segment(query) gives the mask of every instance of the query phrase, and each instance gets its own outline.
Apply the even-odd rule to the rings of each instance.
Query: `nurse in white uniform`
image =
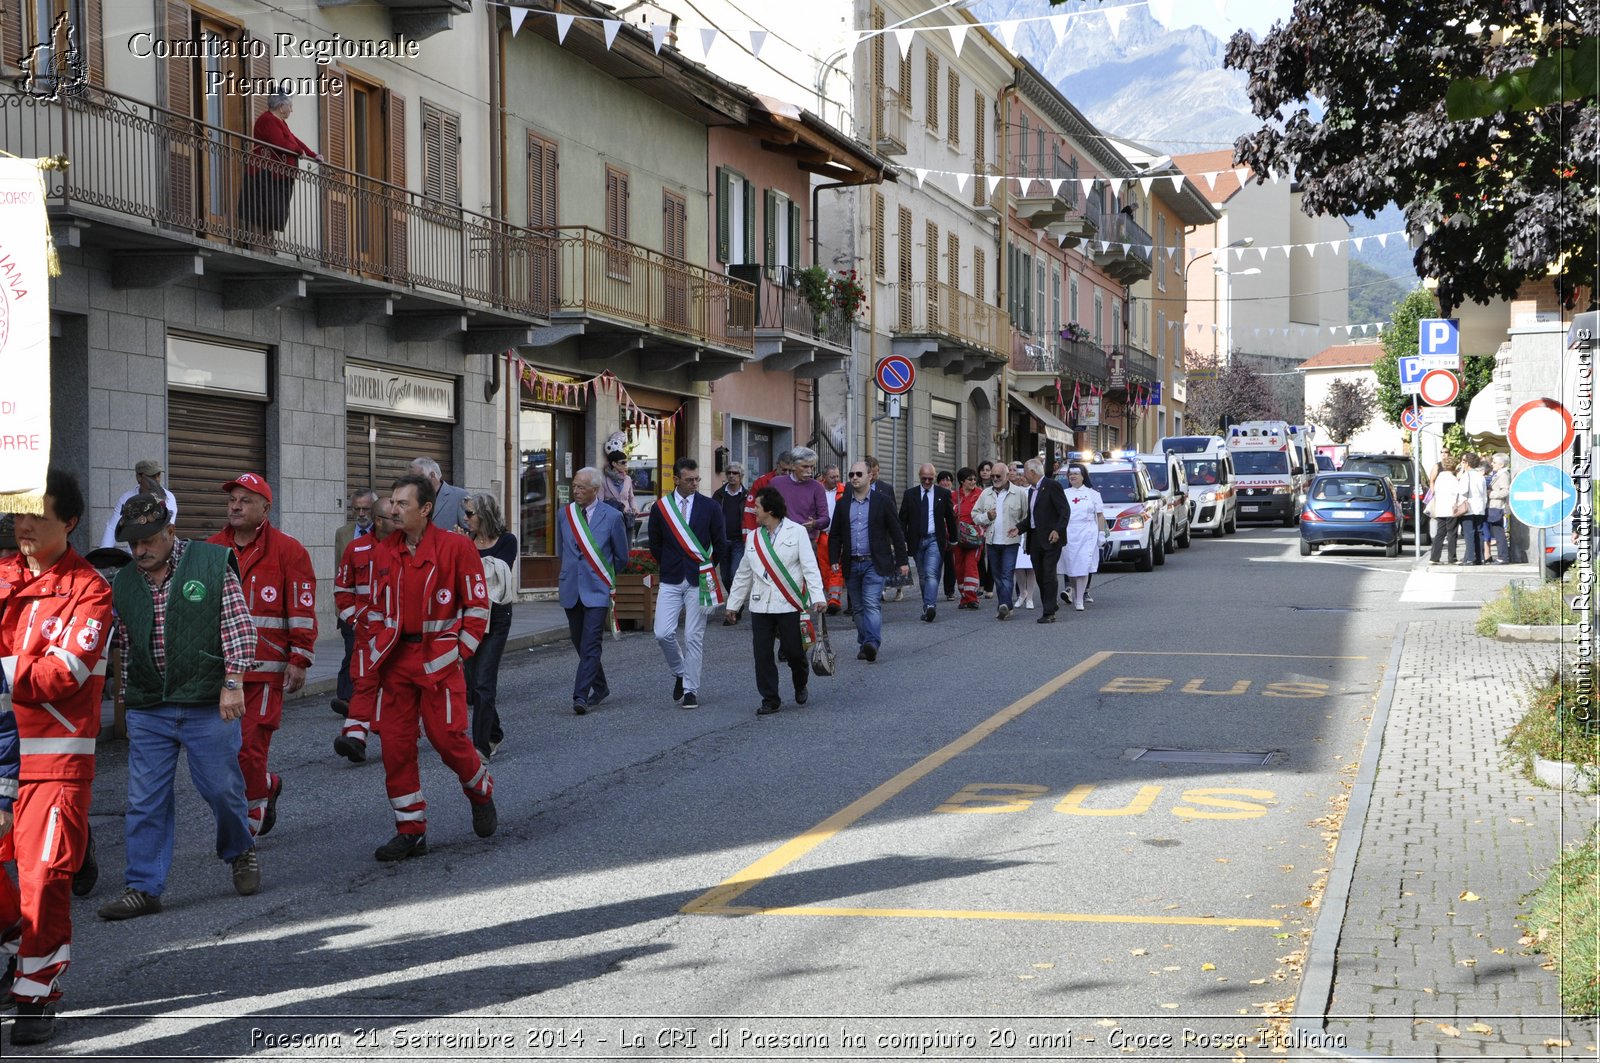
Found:
[[[1068,480],[1065,492],[1070,509],[1066,545],[1058,565],[1058,573],[1066,578],[1064,596],[1073,602],[1075,611],[1084,611],[1090,577],[1098,568],[1101,544],[1108,534],[1103,510],[1104,504],[1100,494],[1092,488],[1086,468],[1080,462],[1069,465]]]

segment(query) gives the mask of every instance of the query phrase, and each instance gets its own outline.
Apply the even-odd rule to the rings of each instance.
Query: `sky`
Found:
[[[1249,29],[1259,38],[1276,21],[1287,21],[1292,13],[1293,0],[1172,0],[1172,24],[1175,28],[1198,23],[1224,42],[1239,28]],[[1128,0],[1104,0],[1109,4]],[[1218,6],[1225,8],[1219,15]]]

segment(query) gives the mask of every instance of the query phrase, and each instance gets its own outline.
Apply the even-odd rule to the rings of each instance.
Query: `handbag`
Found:
[[[962,520],[958,525],[958,544],[965,547],[975,547],[982,546],[985,540],[983,529],[974,523]]]
[[[810,650],[810,661],[812,670],[816,675],[826,677],[834,676],[836,672],[836,657],[831,645],[827,629],[825,612],[820,618],[820,628]]]
[[[1468,514],[1469,504],[1466,499],[1460,499],[1453,505],[1451,516],[1459,518]]]

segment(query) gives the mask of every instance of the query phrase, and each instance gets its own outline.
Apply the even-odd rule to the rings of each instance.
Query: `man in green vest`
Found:
[[[130,546],[134,562],[120,570],[112,588],[123,667],[122,680],[129,738],[128,805],[125,819],[127,888],[121,897],[98,910],[104,920],[122,920],[159,912],[174,848],[173,790],[179,750],[184,751],[192,778],[216,819],[219,857],[231,864],[234,887],[242,897],[259,891],[261,870],[247,817],[244,782],[238,761],[244,708],[243,675],[253,663],[256,636],[230,549],[178,538],[164,498],[139,493],[122,507],[116,535]]]

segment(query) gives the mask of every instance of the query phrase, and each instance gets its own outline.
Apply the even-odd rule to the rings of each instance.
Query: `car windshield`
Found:
[[[1137,496],[1134,474],[1130,471],[1097,471],[1092,473],[1093,486],[1098,492],[1105,503],[1126,503],[1140,501]]]
[[[1360,502],[1383,503],[1388,501],[1383,480],[1376,477],[1333,476],[1329,477],[1319,477],[1314,483],[1311,496],[1315,501],[1344,502]]]
[[[1157,491],[1167,491],[1169,486],[1169,468],[1166,462],[1145,462],[1143,466],[1152,485]]]
[[[1204,452],[1210,443],[1210,437],[1168,437],[1162,441],[1162,449],[1168,453],[1191,453]]]
[[[1205,485],[1215,484],[1219,482],[1219,465],[1217,461],[1209,459],[1183,461],[1187,480],[1192,484]]]
[[[1411,484],[1411,465],[1408,460],[1392,459],[1356,458],[1348,460],[1341,471],[1372,473],[1385,476],[1397,484]]]
[[[1316,456],[1316,466],[1319,471],[1334,471],[1335,467],[1332,458],[1326,455],[1320,454]]]
[[[1263,451],[1241,450],[1232,453],[1235,470],[1239,475],[1257,475],[1288,474],[1290,470],[1288,453],[1281,451]]]

